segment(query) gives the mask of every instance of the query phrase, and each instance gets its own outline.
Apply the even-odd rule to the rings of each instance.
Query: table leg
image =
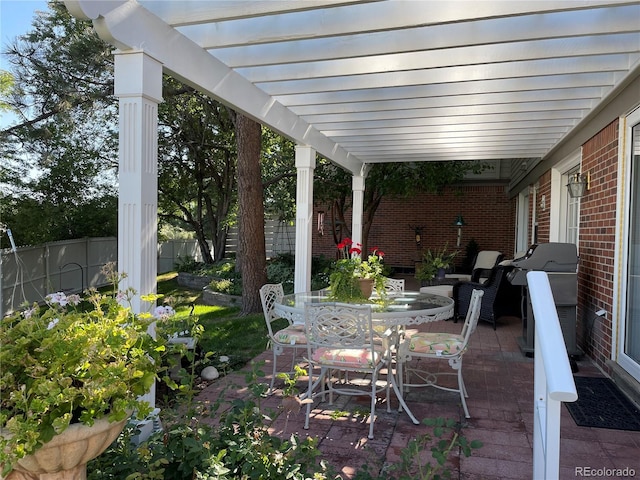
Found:
[[[391,364],[391,359],[387,359],[387,363],[388,373],[390,376],[390,381],[395,394],[400,404],[401,408],[405,411],[412,421],[416,425],[420,424],[409,408],[404,400],[402,393],[400,391],[396,382],[395,374],[393,371]]]

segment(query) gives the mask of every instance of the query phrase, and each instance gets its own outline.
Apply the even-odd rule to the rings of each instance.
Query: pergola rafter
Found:
[[[353,237],[359,241],[365,174],[372,163],[385,162],[465,160],[492,160],[514,165],[511,188],[516,190],[549,158],[574,148],[601,127],[597,115],[640,77],[640,1],[623,0],[498,1],[390,0],[375,1],[323,0],[242,1],[68,0],[64,2],[75,16],[91,19],[100,36],[117,47],[116,92],[121,102],[121,116],[141,106],[152,112],[158,97],[155,77],[162,70],[297,143],[298,197],[296,260],[311,254],[312,181],[316,152],[354,174]],[[121,162],[154,164],[153,113],[135,117],[121,132]],[[121,209],[145,216],[141,227],[152,230],[141,242],[154,238],[153,201],[144,208],[122,198],[129,192],[121,192]],[[296,290],[308,287],[309,263],[296,263]],[[123,269],[152,277],[153,271],[137,263],[135,247]],[[126,237],[139,226],[131,215],[119,223],[119,235]],[[142,187],[154,174],[152,170],[131,178],[129,188]]]

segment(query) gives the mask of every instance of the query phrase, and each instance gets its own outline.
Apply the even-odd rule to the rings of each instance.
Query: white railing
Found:
[[[527,272],[527,281],[535,322],[534,359],[534,412],[533,479],[559,479],[560,437],[560,419],[562,402],[573,402],[577,400],[577,393],[564,340],[547,274],[541,271]]]

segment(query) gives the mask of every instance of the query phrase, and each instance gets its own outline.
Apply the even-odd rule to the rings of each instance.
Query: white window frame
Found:
[[[632,129],[634,125],[640,124],[640,108],[636,107],[634,111],[619,119],[618,177],[617,210],[619,214],[616,221],[616,239],[615,243],[617,255],[614,256],[614,280],[612,322],[612,340],[611,359],[617,363],[634,378],[640,382],[640,365],[624,353],[624,342],[626,331],[626,316],[627,300],[626,296],[628,271],[628,245],[630,220],[629,216],[631,201],[631,173]]]
[[[529,239],[528,235],[529,227],[529,188],[526,188],[518,194],[517,212],[516,239],[516,248],[514,254],[521,252],[525,253],[529,246]]]
[[[551,195],[550,228],[549,238],[550,242],[567,242],[568,220],[568,205],[571,200],[568,193],[567,185],[570,173],[580,169],[581,163],[581,148],[576,150],[555,165],[551,170]],[[577,231],[575,242],[579,249],[579,215],[575,227]]]

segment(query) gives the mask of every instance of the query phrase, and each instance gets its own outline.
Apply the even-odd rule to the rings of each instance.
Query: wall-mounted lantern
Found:
[[[414,232],[414,238],[416,246],[419,249],[421,247],[422,235],[422,231],[424,227],[420,226],[415,226],[409,225],[409,229],[410,227]]]
[[[454,226],[456,226],[458,230],[457,237],[457,242],[455,246],[460,247],[461,243],[462,231],[462,227],[466,225],[466,224],[462,216],[463,215],[458,215],[454,223]]]
[[[567,184],[569,195],[573,198],[579,198],[583,197],[590,188],[590,172],[588,171],[584,174],[578,172],[569,176],[569,183]]]

